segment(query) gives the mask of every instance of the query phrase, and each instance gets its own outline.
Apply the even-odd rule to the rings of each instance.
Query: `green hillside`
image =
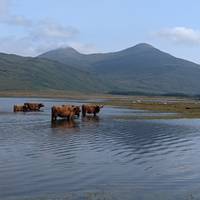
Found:
[[[175,57],[159,50],[148,44],[139,44],[135,46],[118,52],[98,54],[82,54],[72,48],[62,48],[50,51],[43,54],[36,58],[5,54],[1,53],[0,56],[0,91],[16,90],[23,91],[41,91],[56,90],[82,92],[111,93],[110,92],[116,93],[144,94],[167,94],[171,93],[175,94],[200,95],[200,65],[181,59]]]
[[[101,92],[106,90],[106,84],[103,84],[97,77],[90,73],[76,69],[68,65],[63,64],[58,62],[40,58],[23,57],[14,55],[2,54],[1,52],[0,57],[0,91],[15,90],[21,90],[19,91],[27,90],[31,91],[32,90],[62,90],[71,91],[92,92],[101,91]]]
[[[114,92],[141,92],[153,94],[178,93],[191,94],[200,94],[200,65],[181,59],[175,57],[159,50],[148,44],[144,44],[142,43],[130,48],[120,51],[112,53],[96,54],[91,54],[87,55],[78,53],[77,51],[73,51],[73,57],[68,54],[69,49],[59,49],[59,57],[54,57],[51,55],[57,51],[55,50],[40,56],[46,58],[68,63],[68,59],[65,60],[64,57],[70,57],[70,62],[72,63],[80,69],[89,70],[99,75],[109,82],[115,87]]]

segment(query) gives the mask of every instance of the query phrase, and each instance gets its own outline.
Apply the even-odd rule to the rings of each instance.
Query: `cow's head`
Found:
[[[39,106],[40,108],[45,106],[43,105],[45,104],[40,103]]]
[[[79,117],[80,115],[81,110],[79,106],[73,106],[73,110],[75,115]]]
[[[95,112],[98,113],[99,113],[101,108],[103,108],[103,105],[95,105]]]

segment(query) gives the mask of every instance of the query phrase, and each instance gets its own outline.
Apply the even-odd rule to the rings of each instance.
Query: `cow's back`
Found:
[[[67,105],[64,105],[60,106],[53,106],[52,109],[52,119],[55,119],[57,117],[66,118],[64,117],[71,118],[75,115],[74,108],[74,107]]]

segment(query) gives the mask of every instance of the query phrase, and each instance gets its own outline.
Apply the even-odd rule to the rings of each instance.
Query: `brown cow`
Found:
[[[43,107],[44,107],[44,105],[40,103],[24,103],[24,107],[25,105],[27,107],[27,111],[40,111],[40,108]]]
[[[13,111],[16,112],[26,112],[28,108],[27,107],[26,105],[14,105]]]
[[[80,108],[79,106],[69,105],[63,105],[59,106],[53,106],[51,110],[52,110],[52,121],[54,121],[58,118],[56,117],[67,118],[68,120],[72,120],[73,119],[75,115],[79,117],[80,113]]]
[[[103,105],[99,106],[100,105],[82,105],[82,116],[85,117],[87,113],[89,114],[93,114],[95,117],[97,113],[99,113],[101,108],[103,108]]]

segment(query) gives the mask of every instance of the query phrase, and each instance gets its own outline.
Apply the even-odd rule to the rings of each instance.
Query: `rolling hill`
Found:
[[[105,80],[107,84],[110,83],[109,90],[118,93],[122,92],[156,94],[164,94],[168,93],[179,94],[187,94],[191,95],[200,94],[200,65],[181,59],[175,57],[167,53],[161,51],[148,44],[142,43],[118,52],[93,54],[82,54],[71,48],[63,48],[47,52],[39,56],[39,58],[44,58],[57,61],[67,65],[69,63],[73,66],[78,69],[89,71],[99,76]]]
[[[22,56],[0,53],[0,91],[48,91],[52,90],[65,91],[107,93],[146,94],[175,94],[200,95],[200,65],[190,62],[186,60],[177,58],[167,53],[161,51],[148,44],[143,43],[117,52],[92,54],[82,54],[70,47],[57,49],[47,52],[37,57],[22,57]]]
[[[23,91],[29,91],[60,90],[69,91],[90,92],[94,92],[98,91],[102,92],[106,90],[106,84],[103,84],[100,79],[91,73],[77,69],[68,65],[60,63],[56,61],[49,60],[42,58],[23,57],[21,56],[0,53],[0,91],[7,91],[11,90],[16,91],[16,90]]]

